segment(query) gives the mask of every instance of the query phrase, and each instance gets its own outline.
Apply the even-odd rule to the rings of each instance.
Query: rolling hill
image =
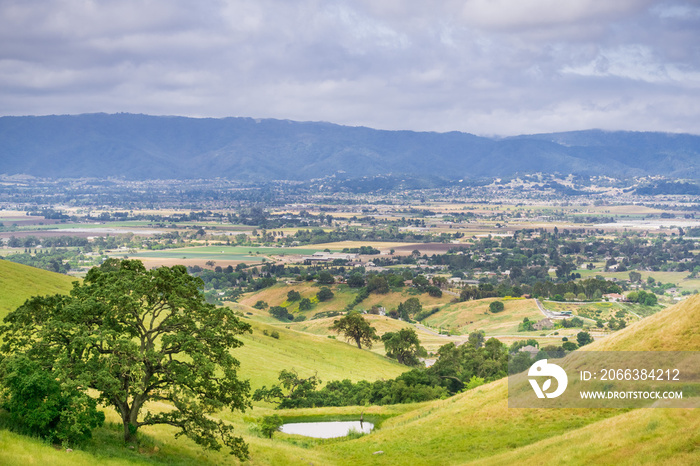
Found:
[[[26,299],[36,295],[48,295],[60,293],[68,293],[72,288],[72,282],[76,280],[75,278],[4,260],[0,260],[0,319],[4,318],[7,313],[22,305]]]
[[[598,462],[609,464],[694,464],[700,452],[700,412],[696,409],[642,409],[630,411],[610,409],[508,409],[508,384],[505,378],[445,400],[431,402],[418,409],[393,418],[384,423],[380,431],[352,442],[336,443],[323,448],[331,454],[356,464],[461,464],[472,461],[494,464],[512,464],[516,462],[583,464]],[[587,350],[644,351],[700,351],[700,297],[695,297],[641,321],[606,339],[588,345]],[[372,452],[382,450],[384,454],[372,456]]]
[[[508,409],[508,380],[502,379],[447,399],[413,405],[374,407],[319,408],[279,411],[283,415],[331,416],[357,413],[358,409],[370,413],[392,416],[375,432],[357,439],[317,442],[278,433],[272,441],[255,434],[254,423],[257,418],[271,411],[259,405],[244,415],[220,414],[235,426],[252,448],[250,464],[462,464],[466,463],[489,464],[537,463],[542,464],[696,464],[700,451],[700,414],[697,409],[677,409],[663,408],[628,410],[606,409]],[[74,456],[33,439],[3,432],[0,436],[0,462],[72,464],[238,464],[224,453],[202,452],[185,439],[174,440],[168,427],[145,429],[142,446],[135,452],[118,446],[118,426],[109,424],[96,432],[96,441]],[[700,351],[700,297],[694,297],[633,324],[606,339],[591,343],[586,350],[644,351]],[[277,367],[298,359],[311,367],[320,361],[307,361],[327,351],[337,355],[352,346],[288,329],[260,323],[248,344],[253,352],[261,352],[251,365]],[[273,328],[281,330],[281,338],[269,344],[259,332]],[[367,362],[357,361],[345,367],[354,370]],[[270,378],[261,366],[259,378]],[[380,357],[364,351],[371,359]],[[334,370],[343,371],[342,363]]]
[[[0,155],[3,173],[57,178],[102,177],[114,176],[129,179],[161,179],[224,178],[249,181],[280,180],[306,180],[334,175],[351,178],[388,174],[454,179],[508,176],[517,173],[571,173],[593,175],[664,175],[682,178],[700,178],[700,136],[681,134],[589,131],[521,136],[499,139],[482,137],[460,132],[444,133],[376,130],[363,127],[347,127],[328,123],[246,118],[193,118],[122,114],[86,114],[82,115],[0,117]]]

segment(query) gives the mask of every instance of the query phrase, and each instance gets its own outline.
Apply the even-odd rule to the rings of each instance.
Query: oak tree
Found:
[[[342,334],[350,341],[354,341],[361,350],[363,344],[368,348],[372,347],[373,342],[379,339],[376,333],[376,329],[369,324],[358,311],[351,311],[339,320],[335,320],[333,325],[329,327],[329,329]]]
[[[239,459],[247,458],[247,447],[242,438],[233,435],[233,427],[210,416],[225,408],[242,411],[249,406],[249,383],[238,378],[239,362],[231,355],[231,350],[242,345],[237,336],[250,331],[250,326],[238,319],[232,310],[206,303],[201,279],[190,276],[184,266],[162,267],[148,271],[140,261],[109,259],[102,266],[91,269],[82,283],[75,282],[69,295],[34,297],[6,317],[0,333],[3,342],[1,351],[5,359],[21,355],[52,371],[52,375],[64,386],[93,390],[99,403],[116,411],[123,423],[124,441],[133,441],[139,427],[158,424],[170,425],[179,429],[176,436],[185,435],[206,448],[220,450],[219,438]],[[151,409],[148,402],[164,402],[173,409]]]

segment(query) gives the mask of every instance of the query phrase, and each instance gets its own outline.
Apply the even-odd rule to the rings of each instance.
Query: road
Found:
[[[541,303],[536,297],[534,300],[538,308],[546,318],[555,319],[559,317],[561,316],[556,315],[552,312],[544,308],[544,307]]]

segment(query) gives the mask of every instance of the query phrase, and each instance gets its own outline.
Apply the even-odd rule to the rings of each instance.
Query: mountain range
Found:
[[[56,178],[103,177],[111,176],[137,180],[158,179],[227,178],[240,181],[307,180],[336,174],[350,178],[385,174],[441,177],[447,179],[503,177],[526,173],[571,173],[585,175],[633,176],[660,175],[677,178],[700,179],[700,135],[647,132],[627,132],[592,130],[495,138],[483,137],[461,132],[446,133],[378,130],[364,127],[351,127],[322,122],[300,122],[285,120],[241,118],[195,118],[133,114],[83,114],[50,116],[8,116],[0,118],[0,174],[12,175],[19,174]]]

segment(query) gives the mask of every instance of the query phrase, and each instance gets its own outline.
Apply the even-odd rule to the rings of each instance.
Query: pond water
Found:
[[[300,435],[317,438],[327,438],[344,437],[353,429],[359,433],[370,433],[375,424],[364,421],[330,421],[328,422],[314,422],[292,423],[283,424],[280,428],[281,432]]]

